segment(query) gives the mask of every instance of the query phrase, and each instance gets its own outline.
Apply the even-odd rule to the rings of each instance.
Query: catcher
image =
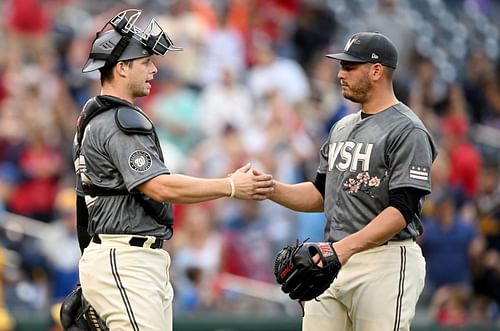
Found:
[[[100,71],[101,93],[88,100],[79,116],[73,147],[77,195],[77,236],[83,254],[79,262],[79,277],[82,287],[65,300],[61,313],[70,312],[65,317],[74,318],[75,322],[92,322],[98,315],[110,330],[172,331],[173,325],[173,288],[170,282],[170,254],[162,247],[173,235],[172,203],[197,203],[225,197],[262,200],[273,190],[271,176],[256,176],[249,173],[250,164],[241,167],[225,178],[203,178],[171,173],[167,166],[153,122],[135,103],[138,98],[149,95],[157,70],[154,57],[179,50],[154,18],[143,29],[137,23],[142,11],[130,8],[117,14],[97,33],[82,72]],[[94,308],[88,308],[86,301]]]
[[[325,243],[302,243],[286,248],[278,255],[274,271],[277,281],[291,298],[304,302],[303,331],[352,331],[409,330],[418,298],[424,286],[425,272],[425,260],[415,240],[423,231],[420,215],[421,204],[425,196],[431,192],[430,170],[437,153],[433,140],[425,126],[409,107],[400,102],[394,94],[392,80],[397,64],[397,50],[391,40],[380,33],[363,32],[353,35],[347,42],[343,52],[326,56],[340,61],[339,77],[344,98],[360,104],[360,111],[345,116],[332,127],[328,138],[320,150],[320,161],[315,181],[291,185],[275,181],[275,189],[270,199],[288,208],[298,211],[324,211],[326,216]]]

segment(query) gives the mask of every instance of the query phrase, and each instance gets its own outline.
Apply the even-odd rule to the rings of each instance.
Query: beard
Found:
[[[348,85],[348,89],[343,91],[343,96],[347,99],[356,103],[360,103],[361,104],[367,101],[370,92],[372,88],[372,83],[367,77],[363,77],[358,83],[352,85]]]
[[[143,97],[149,95],[150,91],[150,89],[143,83],[131,83],[129,86],[130,91],[131,91],[134,98]]]

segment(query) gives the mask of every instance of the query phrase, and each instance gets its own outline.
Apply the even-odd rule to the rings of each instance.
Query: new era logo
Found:
[[[377,54],[373,53],[371,55],[371,59],[378,59],[379,57]]]

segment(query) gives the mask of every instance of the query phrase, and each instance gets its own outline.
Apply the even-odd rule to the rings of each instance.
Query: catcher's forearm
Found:
[[[269,198],[273,201],[283,206],[295,211],[306,212],[319,212],[323,211],[324,205],[324,201],[321,194],[311,182],[305,182],[297,184],[286,184],[278,181],[274,181],[274,191]]]

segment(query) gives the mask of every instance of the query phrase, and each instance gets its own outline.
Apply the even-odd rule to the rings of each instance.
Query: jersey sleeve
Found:
[[[329,145],[330,147],[329,141],[326,141],[322,146],[320,150],[320,156],[319,165],[317,171],[317,173],[323,174],[327,174],[326,173],[328,169],[328,165]]]
[[[434,145],[428,133],[421,129],[414,128],[399,137],[394,144],[390,146],[388,158],[390,171],[389,190],[402,187],[412,187],[417,188],[429,193],[431,192],[431,167],[436,154]]]
[[[161,160],[159,153],[162,153],[156,146],[152,135],[133,134],[128,135],[120,131],[118,131],[111,136],[105,146],[110,157],[120,173],[128,190],[130,191],[137,186],[161,174],[166,174],[170,173],[168,169]]]

